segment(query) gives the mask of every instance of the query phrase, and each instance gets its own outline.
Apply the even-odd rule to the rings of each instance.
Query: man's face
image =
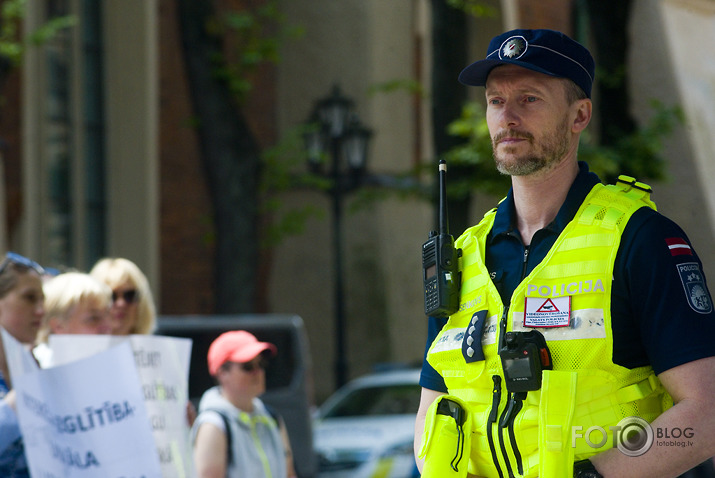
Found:
[[[571,126],[575,109],[567,103],[564,80],[513,65],[504,65],[493,69],[486,82],[487,122],[492,140],[493,153],[497,168],[501,173],[516,176],[530,175],[540,171],[548,171],[571,153],[575,154],[578,143],[573,134]]]

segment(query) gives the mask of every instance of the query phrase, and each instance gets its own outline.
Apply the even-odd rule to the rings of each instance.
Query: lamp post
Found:
[[[327,191],[332,201],[334,269],[334,328],[336,353],[335,364],[335,376],[336,388],[344,385],[347,380],[347,356],[345,332],[345,312],[343,274],[342,231],[342,213],[344,196],[360,186],[366,169],[368,145],[372,132],[363,126],[353,108],[353,101],[343,95],[336,84],[329,96],[316,101],[310,118],[308,131],[304,135],[307,154],[308,166],[312,172],[331,179],[331,186]],[[326,171],[324,158],[329,156],[330,168]]]

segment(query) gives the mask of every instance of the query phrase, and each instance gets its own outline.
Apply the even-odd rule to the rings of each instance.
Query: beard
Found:
[[[524,176],[549,169],[559,163],[566,154],[569,148],[569,132],[568,123],[566,119],[553,130],[546,132],[538,142],[531,133],[512,130],[503,131],[494,136],[492,140],[493,157],[498,171],[502,174],[513,176]],[[526,139],[530,146],[529,151],[520,156],[516,155],[516,150],[524,145],[510,146],[501,146],[502,150],[497,153],[497,142],[506,136]]]

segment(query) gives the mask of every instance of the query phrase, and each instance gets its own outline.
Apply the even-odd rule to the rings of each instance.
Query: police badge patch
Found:
[[[513,36],[504,41],[500,49],[499,54],[500,58],[505,58],[516,59],[522,56],[526,51],[528,43],[524,37],[520,36]]]
[[[703,276],[697,263],[690,262],[676,265],[682,283],[684,287],[687,300],[690,306],[696,313],[707,314],[712,311],[712,299],[706,287]]]

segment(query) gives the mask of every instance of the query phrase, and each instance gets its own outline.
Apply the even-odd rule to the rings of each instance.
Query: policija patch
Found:
[[[697,263],[691,262],[676,265],[680,278],[685,290],[686,297],[691,308],[695,311],[702,314],[709,314],[712,310],[712,301],[709,292],[706,287],[703,276]]]

